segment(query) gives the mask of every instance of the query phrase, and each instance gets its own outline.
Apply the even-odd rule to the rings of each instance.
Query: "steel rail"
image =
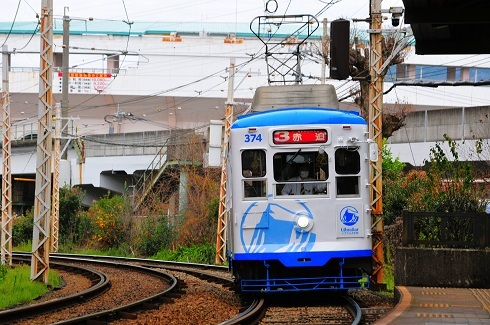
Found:
[[[69,257],[51,256],[51,265],[61,265],[66,268],[70,268],[82,270],[90,275],[100,273],[104,279],[104,289],[95,294],[91,293],[90,289],[73,295],[33,305],[26,306],[0,312],[0,323],[9,322],[11,318],[17,320],[35,315],[39,315],[47,311],[60,308],[60,304],[63,306],[73,305],[83,299],[92,298],[110,288],[110,282],[107,276],[101,273],[85,267],[77,267],[67,263],[87,263],[102,265],[107,265],[119,268],[122,267],[136,270],[160,278],[169,284],[168,288],[152,296],[121,306],[103,311],[82,316],[64,321],[61,321],[55,324],[87,324],[95,321],[112,320],[118,316],[125,316],[135,310],[143,310],[147,306],[154,301],[163,302],[175,296],[179,294],[179,284],[177,279],[173,276],[167,273],[157,270],[137,265],[129,264],[120,265],[122,263],[96,260],[92,260],[85,258],[77,258],[73,256]],[[28,260],[30,255],[29,253],[14,253],[15,258],[19,259]],[[56,262],[54,261],[65,261],[66,263]]]
[[[55,262],[50,262],[51,266],[58,269],[63,269],[73,273],[79,273],[86,277],[91,281],[92,285],[90,288],[72,295],[51,300],[31,305],[0,311],[0,323],[8,323],[26,318],[26,315],[32,316],[44,313],[48,310],[58,309],[61,307],[67,306],[78,303],[83,299],[90,299],[99,295],[109,289],[110,285],[110,280],[105,274],[89,268],[76,266],[68,264]],[[13,253],[13,261],[30,261],[30,256],[26,254]]]
[[[220,325],[227,325],[248,324],[255,324],[259,322],[263,317],[267,309],[267,306],[265,302],[265,298],[255,298],[246,310],[239,314],[231,318],[224,322],[220,323]]]
[[[109,260],[130,263],[138,263],[139,266],[150,268],[164,268],[168,270],[173,270],[190,274],[205,281],[209,281],[223,285],[225,287],[233,287],[233,279],[208,272],[207,271],[228,273],[227,267],[222,266],[201,264],[169,261],[165,261],[142,259],[136,258],[118,257],[100,256],[90,255],[82,257],[87,258],[93,258],[97,260]],[[225,325],[244,324],[256,324],[263,316],[267,308],[264,297],[260,297],[252,300],[243,312],[225,321],[221,324]],[[73,258],[80,255],[64,254],[51,254],[56,257]],[[72,322],[67,323],[66,322],[62,324],[77,324]]]
[[[345,306],[354,319],[354,320],[351,325],[357,325],[360,323],[362,315],[362,311],[360,307],[355,300],[350,297],[346,295],[342,295],[342,298],[347,301],[346,302]]]

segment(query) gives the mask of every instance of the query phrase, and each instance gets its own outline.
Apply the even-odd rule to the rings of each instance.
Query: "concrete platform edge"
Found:
[[[397,296],[399,297],[397,303],[394,308],[390,312],[386,314],[386,316],[374,322],[374,325],[380,325],[391,324],[398,317],[411,305],[412,297],[411,293],[407,289],[406,287],[402,286],[395,286],[395,297]]]

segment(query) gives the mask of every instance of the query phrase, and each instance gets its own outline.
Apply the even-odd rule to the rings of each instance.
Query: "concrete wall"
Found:
[[[155,156],[166,143],[170,137],[174,136],[178,131],[168,130],[170,131],[152,131],[129,133],[95,135],[85,137],[85,156],[90,157],[128,156],[145,155],[150,155]]]
[[[467,249],[409,248],[403,247],[396,248],[395,267],[395,286],[428,286],[435,287],[439,286],[465,288],[490,288],[490,249],[483,250]]]
[[[423,165],[425,160],[429,159],[430,150],[438,143],[448,155],[449,160],[453,156],[449,154],[450,148],[444,140],[444,134],[446,134],[458,144],[459,160],[488,160],[488,150],[490,142],[490,106],[483,106],[479,107],[469,107],[455,108],[440,110],[428,110],[413,112],[406,117],[406,126],[395,132],[387,141],[388,146],[394,157],[398,157],[402,162],[417,166]],[[483,139],[483,153],[479,155],[475,153],[476,140]]]
[[[444,141],[443,135],[446,134],[454,140],[459,140],[488,139],[490,136],[490,106],[457,108],[438,110],[429,110],[413,112],[408,115],[406,119],[406,126],[396,132],[389,138],[388,142],[392,144],[401,143],[431,142],[438,141]]]

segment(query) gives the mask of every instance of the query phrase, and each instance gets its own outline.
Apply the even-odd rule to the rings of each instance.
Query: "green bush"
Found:
[[[153,216],[143,217],[138,234],[137,252],[144,256],[151,256],[162,250],[171,248],[171,245],[174,238],[174,233],[173,228],[169,225],[167,216]]]
[[[78,188],[70,188],[67,186],[60,188],[59,197],[59,238],[60,244],[68,245],[79,243],[85,237],[85,233],[82,224],[84,222],[82,213],[82,203],[85,193]]]
[[[13,246],[17,246],[31,241],[33,236],[33,209],[27,211],[25,216],[23,215],[14,217],[12,227],[12,242]]]
[[[397,217],[401,216],[403,210],[406,208],[408,200],[406,191],[403,182],[403,168],[406,166],[397,158],[393,158],[392,154],[384,140],[382,151],[383,163],[382,161],[383,181],[383,220],[385,225],[393,224]]]
[[[87,216],[90,220],[93,226],[92,240],[96,243],[96,247],[104,250],[109,249],[116,248],[123,244],[129,242],[129,238],[131,223],[129,216],[130,210],[129,205],[122,196],[115,195],[112,198],[108,192],[107,194],[92,205],[87,212]]]
[[[78,213],[77,218],[78,218],[77,225],[78,226],[77,231],[77,240],[74,242],[80,246],[83,245],[90,243],[94,235],[95,230],[95,226],[92,222],[92,221],[88,215],[87,211],[82,211]]]

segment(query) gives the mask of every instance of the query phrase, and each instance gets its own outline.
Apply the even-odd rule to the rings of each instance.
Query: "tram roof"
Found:
[[[286,108],[272,111],[264,111],[241,116],[234,122],[231,128],[233,129],[253,127],[289,125],[326,124],[356,124],[367,125],[366,121],[361,117],[360,117],[358,112],[352,111],[344,111],[336,109],[322,108]]]

